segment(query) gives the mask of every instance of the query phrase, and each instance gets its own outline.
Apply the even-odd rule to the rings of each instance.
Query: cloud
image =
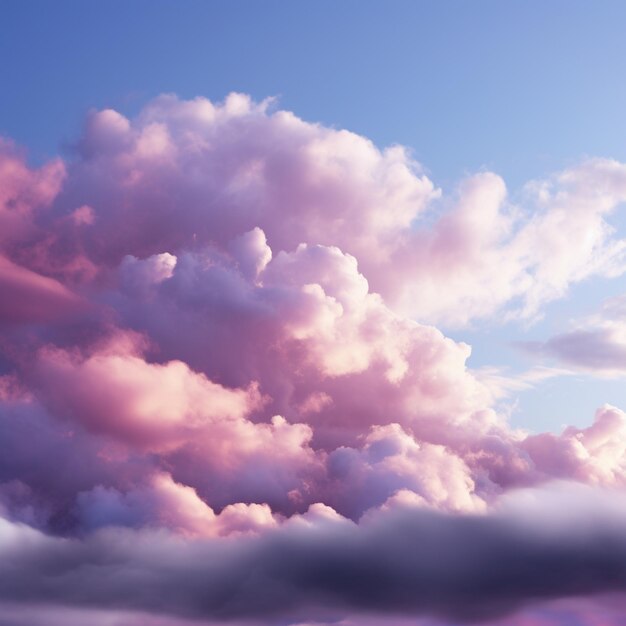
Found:
[[[624,538],[619,500],[626,481],[626,417],[617,407],[602,406],[590,427],[533,434],[511,428],[497,403],[506,392],[555,373],[538,367],[513,380],[493,370],[472,371],[466,364],[472,349],[430,324],[464,325],[479,319],[531,319],[576,281],[622,273],[623,243],[606,221],[626,195],[625,165],[594,159],[526,187],[523,206],[514,205],[502,179],[489,171],[467,178],[447,197],[400,146],[380,150],[364,137],[304,121],[267,103],[233,93],[223,103],[160,96],[131,120],[112,110],[90,113],[71,158],[31,169],[22,153],[6,141],[0,145],[0,560],[0,621],[42,623],[41,611],[50,606],[57,623],[110,619],[114,623],[179,624],[187,620],[370,623],[392,619],[467,620],[507,615],[537,602],[623,589]],[[617,309],[604,315],[592,330],[610,334],[604,339],[548,341],[590,367],[610,361],[606,341],[615,342],[620,330]],[[556,478],[579,486],[550,486]]]
[[[125,493],[113,488],[96,487],[89,491],[77,494],[77,514],[82,528],[89,530],[112,526],[167,528],[187,536],[217,537],[256,532],[276,525],[277,521],[267,504],[229,504],[217,515],[198,495],[193,488],[174,482],[169,474],[155,473],[142,486],[137,486]]]
[[[606,404],[596,412],[593,424],[586,428],[567,427],[561,435],[546,433],[529,436],[521,445],[530,455],[536,467],[556,477],[569,477],[592,483],[609,484],[623,484],[625,476],[626,428],[626,416],[621,410]]]
[[[623,589],[626,564],[623,503],[612,494],[564,484],[510,496],[497,513],[486,516],[452,516],[410,507],[399,507],[367,516],[358,526],[337,516],[313,512],[260,534],[229,541],[190,540],[155,531],[101,531],[85,540],[50,538],[24,526],[2,521],[0,537],[6,557],[0,566],[0,595],[7,601],[66,603],[85,608],[146,609],[176,616],[219,620],[249,618],[275,623],[286,614],[296,621],[303,611],[316,620],[347,611],[406,613],[463,620],[494,617],[537,600]]]
[[[49,207],[60,191],[66,172],[65,164],[59,159],[55,159],[37,170],[28,167],[24,154],[17,149],[13,143],[0,137],[0,178],[2,185],[0,192],[0,241],[4,247],[12,247],[15,251],[15,244],[23,242],[36,231],[37,212]]]
[[[206,379],[203,375],[192,372],[187,365],[177,360],[162,364],[146,363],[139,354],[124,350],[128,346],[108,345],[100,351],[83,358],[64,350],[48,348],[41,351],[36,362],[36,374],[41,396],[52,410],[82,423],[86,429],[108,434],[147,450],[175,447],[196,436],[200,430],[215,422],[237,423],[263,401],[254,383],[246,390],[229,390]],[[118,337],[111,340],[115,345]]]
[[[2,296],[0,303],[0,324],[5,324],[45,322],[69,316],[84,307],[86,303],[79,297],[55,279],[47,277],[17,265],[9,260],[0,256],[0,292]]]
[[[503,179],[487,171],[464,180],[450,197],[444,197],[403,147],[394,146],[381,151],[362,136],[305,122],[291,113],[252,102],[247,96],[232,94],[220,105],[201,98],[183,102],[172,95],[159,96],[132,121],[110,109],[90,114],[79,142],[79,157],[69,165],[64,189],[54,207],[53,243],[55,256],[86,253],[96,266],[117,264],[127,254],[142,258],[211,243],[223,251],[245,233],[261,228],[272,250],[291,252],[300,244],[334,246],[358,259],[359,267],[374,292],[380,293],[395,311],[431,323],[444,323],[457,326],[503,311],[509,316],[536,317],[545,303],[564,295],[571,284],[595,275],[617,275],[623,271],[624,244],[613,232],[607,218],[626,197],[626,167],[616,161],[593,159],[546,179],[530,182],[521,207],[510,202]],[[71,232],[61,226],[62,218],[71,216],[82,224]],[[89,207],[88,219],[76,218],[81,207]]]
[[[606,299],[598,313],[574,321],[572,330],[552,336],[546,342],[523,342],[518,345],[528,353],[554,359],[577,370],[609,377],[622,376],[626,370],[626,328],[623,318],[626,307],[624,295]]]

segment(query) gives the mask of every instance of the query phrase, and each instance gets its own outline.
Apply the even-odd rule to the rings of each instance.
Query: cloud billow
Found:
[[[626,415],[617,407],[601,406],[591,426],[538,435],[514,430],[497,409],[498,392],[467,365],[471,347],[446,337],[434,324],[461,327],[479,319],[533,319],[544,305],[589,276],[618,276],[623,270],[624,244],[605,220],[626,197],[626,166],[611,160],[591,160],[526,188],[528,207],[514,206],[500,177],[485,172],[463,181],[451,198],[444,197],[403,147],[379,150],[364,137],[306,122],[267,103],[233,93],[222,103],[160,96],[131,121],[111,109],[90,114],[70,159],[30,168],[17,146],[0,142],[0,589],[5,614],[25,616],[51,605],[69,620],[83,611],[138,612],[167,625],[190,619],[279,623],[317,620],[415,618],[469,621],[510,615],[538,602],[624,590],[623,488],[626,483]]]

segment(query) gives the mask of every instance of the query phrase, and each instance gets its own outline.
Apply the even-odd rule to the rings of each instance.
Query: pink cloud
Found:
[[[242,420],[249,412],[262,403],[262,399],[253,383],[247,390],[229,390],[191,371],[187,365],[179,361],[172,361],[165,364],[151,364],[132,351],[120,351],[117,345],[113,348],[107,347],[84,358],[66,351],[47,348],[42,350],[37,360],[36,373],[41,395],[46,403],[57,413],[67,415],[90,430],[111,435],[145,449],[174,448],[195,437],[199,431],[217,421],[235,423]]]
[[[0,293],[2,297],[0,301],[0,323],[16,323],[43,322],[60,318],[81,310],[87,305],[81,298],[55,279],[47,277],[15,264],[8,259],[0,256]]]
[[[404,149],[397,146],[381,151],[363,136],[310,124],[285,111],[275,111],[269,102],[257,104],[241,94],[231,94],[221,105],[200,98],[186,102],[170,95],[157,98],[132,121],[109,109],[90,115],[80,142],[83,158],[72,164],[57,216],[88,206],[95,228],[84,228],[79,240],[96,262],[117,263],[126,253],[142,258],[165,252],[173,254],[196,245],[214,244],[224,251],[232,240],[260,227],[274,252],[291,252],[301,243],[335,246],[357,258],[360,268],[374,291],[382,294],[395,311],[416,316],[425,321],[461,325],[505,308],[509,315],[533,317],[545,302],[563,295],[571,284],[593,275],[613,275],[622,271],[624,243],[614,238],[606,218],[624,200],[626,175],[622,163],[597,159],[528,185],[524,208],[511,204],[502,178],[487,172],[466,179],[451,198],[444,198]]]
[[[3,183],[0,187],[0,242],[4,246],[11,246],[23,241],[33,234],[36,229],[37,212],[49,207],[60,191],[67,170],[60,159],[55,159],[37,170],[29,168],[22,153],[9,141],[0,138],[0,179]]]
[[[531,318],[577,280],[622,272],[624,246],[605,220],[626,196],[626,166],[609,160],[591,160],[526,188],[527,209],[510,203],[504,181],[488,171],[462,181],[452,198],[444,197],[401,146],[380,150],[364,137],[311,123],[234,93],[221,104],[162,95],[131,120],[110,109],[88,115],[73,162],[53,161],[36,170],[7,142],[0,144],[0,437],[0,553],[0,600],[56,605],[56,620],[110,611],[121,619],[190,620],[261,619],[261,623],[367,619],[491,619],[544,600],[623,589],[623,508],[609,504],[624,486],[626,420],[619,408],[601,407],[590,427],[535,435],[512,429],[497,409],[498,392],[466,364],[472,348],[445,336],[432,322],[462,325],[484,316]],[[560,514],[567,509],[578,517],[574,528]],[[592,502],[596,509],[575,508],[577,499]],[[554,486],[555,479],[579,483]]]

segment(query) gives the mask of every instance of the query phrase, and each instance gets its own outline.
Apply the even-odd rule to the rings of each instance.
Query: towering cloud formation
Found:
[[[487,172],[469,179],[447,200],[400,146],[381,151],[365,138],[305,122],[289,113],[234,93],[221,104],[162,95],[132,121],[109,109],[90,115],[70,162],[54,161],[34,171],[11,143],[0,144],[0,599],[11,623],[38,622],[37,604],[52,604],[62,623],[121,612],[123,623],[162,613],[147,624],[179,624],[188,619],[272,622],[349,619],[484,619],[508,614],[534,601],[625,590],[626,560],[623,507],[615,502],[626,479],[626,417],[617,407],[602,407],[590,428],[535,436],[513,430],[496,410],[494,392],[465,366],[471,350],[426,323],[461,324],[490,315],[531,317],[576,280],[622,272],[624,242],[615,237],[604,218],[626,197],[626,165],[598,159],[528,187],[529,210],[509,203],[502,179]]]

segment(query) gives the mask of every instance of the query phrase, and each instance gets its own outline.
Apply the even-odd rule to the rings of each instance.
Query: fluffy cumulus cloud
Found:
[[[90,114],[70,159],[32,168],[16,145],[0,142],[0,622],[11,624],[373,624],[423,624],[491,620],[536,625],[581,614],[612,594],[618,614],[626,584],[626,509],[626,415],[616,407],[601,407],[589,428],[530,434],[511,428],[497,409],[498,387],[466,366],[471,347],[446,337],[435,325],[461,326],[486,316],[531,319],[572,284],[592,276],[618,276],[624,269],[624,245],[606,220],[626,196],[626,165],[595,159],[527,187],[519,203],[510,199],[502,179],[486,171],[464,181],[449,195],[442,193],[401,146],[381,150],[359,135],[306,122],[274,105],[233,93],[220,104],[161,95],[131,121],[112,109]],[[615,304],[586,336],[563,335],[533,349],[553,353],[569,364],[622,370],[623,355],[601,348],[620,333]],[[612,600],[603,600],[605,623],[611,623]]]

